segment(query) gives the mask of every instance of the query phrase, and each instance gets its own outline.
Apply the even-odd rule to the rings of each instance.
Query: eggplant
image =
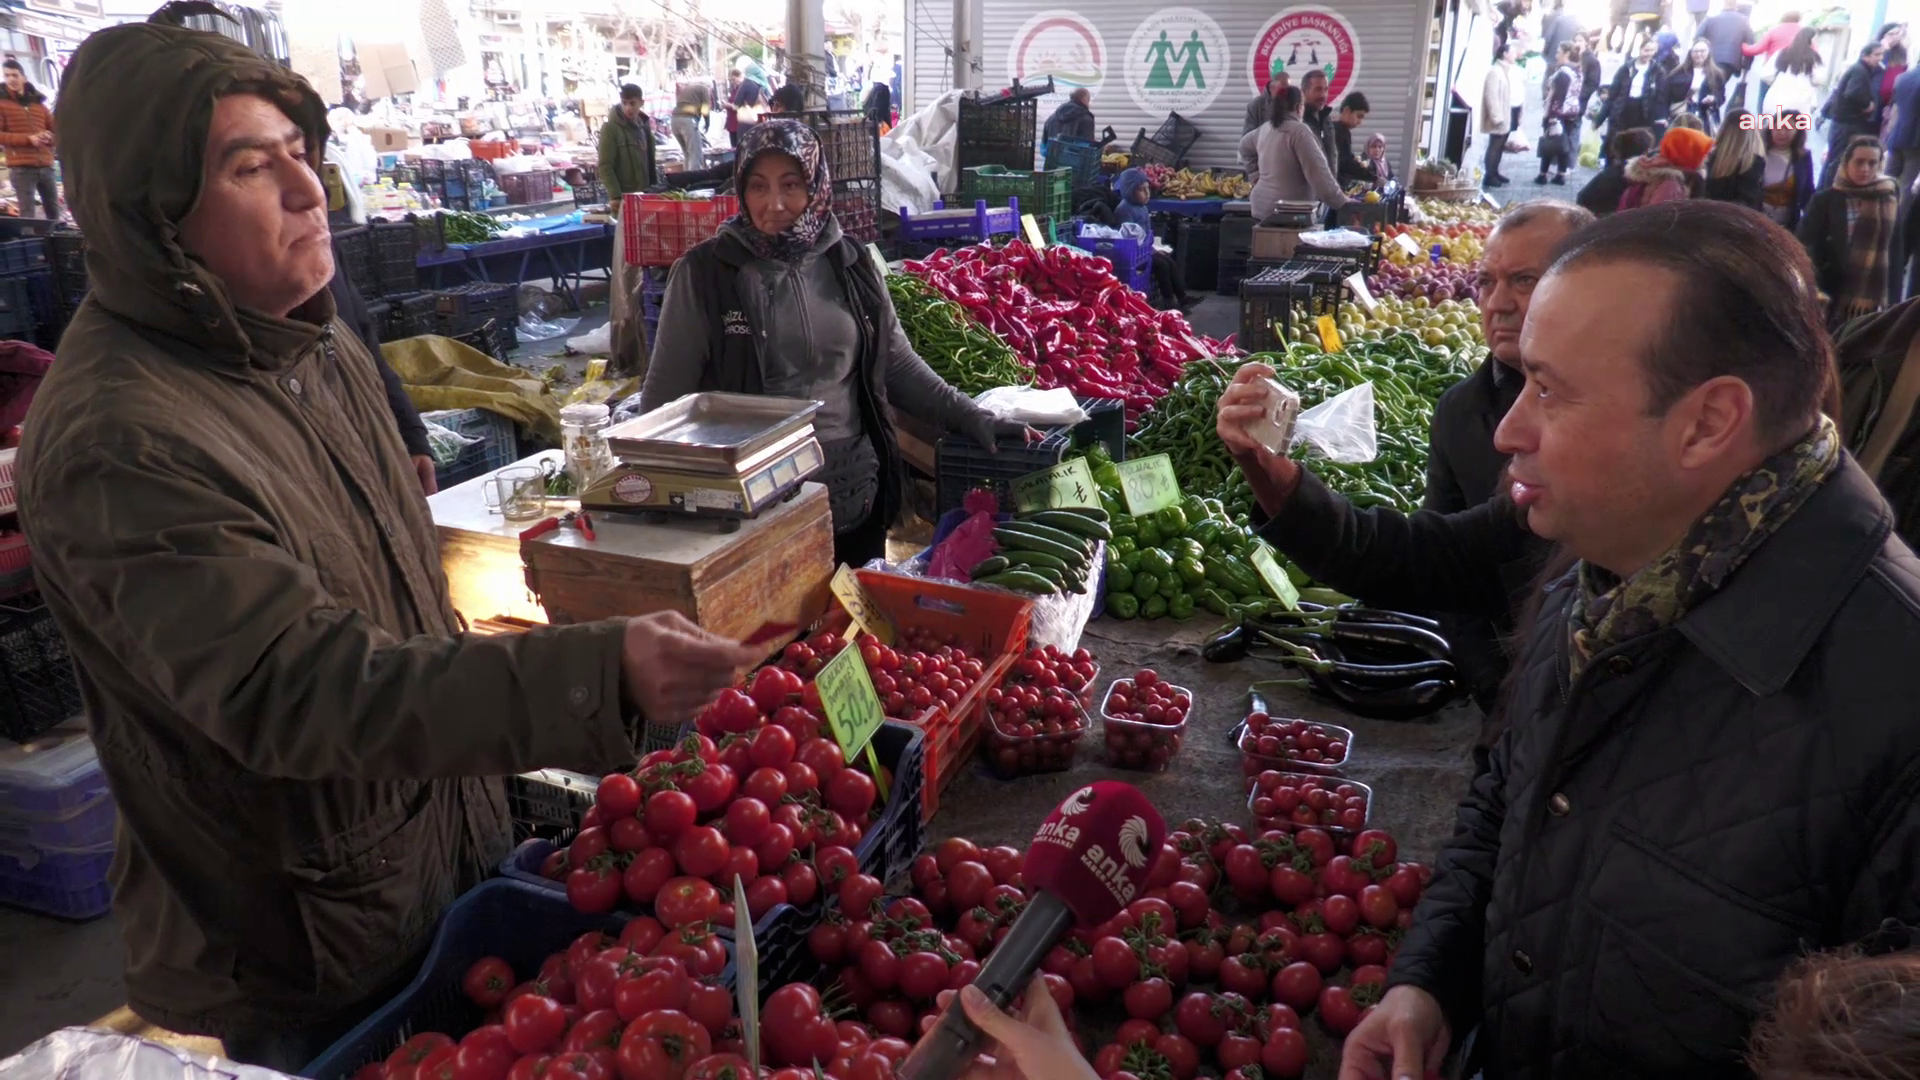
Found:
[[[1211,663],[1230,663],[1246,659],[1252,636],[1245,624],[1239,624],[1227,628],[1206,641],[1201,648],[1202,658]]]
[[[1356,685],[1336,676],[1313,675],[1316,689],[1356,715],[1375,720],[1401,721],[1425,718],[1437,712],[1451,700],[1457,688],[1453,680],[1436,678],[1390,687],[1365,687]]]

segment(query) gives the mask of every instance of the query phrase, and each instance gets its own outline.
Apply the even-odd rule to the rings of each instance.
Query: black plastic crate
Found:
[[[1183,280],[1190,291],[1210,291],[1214,289],[1217,279],[1221,231],[1218,221],[1199,221],[1182,216],[1176,219],[1174,247],[1184,272]]]
[[[374,294],[383,297],[416,292],[418,288],[418,255],[421,245],[421,235],[413,221],[388,222],[377,220],[369,221],[374,288]]]
[[[437,298],[432,292],[388,297],[389,319],[383,330],[383,340],[391,341],[438,333]]]
[[[347,278],[364,297],[376,296],[371,229],[365,225],[333,230],[332,238],[336,270]]]
[[[1031,171],[1035,166],[1038,125],[1038,100],[1034,98],[983,99],[964,95],[958,102],[955,166],[959,170],[982,165],[998,165],[1014,170]]]
[[[834,111],[816,110],[804,113],[801,118],[813,129],[821,145],[822,154],[832,180],[877,180],[880,176],[878,126],[861,111]]]
[[[1153,143],[1173,151],[1182,161],[1200,138],[1202,133],[1198,127],[1175,111],[1170,114],[1152,137]]]
[[[0,736],[23,742],[80,713],[82,705],[68,649],[50,613],[36,593],[27,592],[0,604]]]
[[[444,321],[450,319],[466,328],[497,315],[516,313],[518,286],[511,284],[496,284],[476,282],[435,291],[437,310]]]
[[[29,237],[0,242],[0,273],[18,273],[46,269],[48,261],[47,239],[42,237]]]
[[[52,351],[71,316],[72,308],[64,304],[55,287],[53,274],[44,267],[34,271],[15,275],[25,282],[28,298],[28,309],[34,325],[33,340],[42,347]]]
[[[875,242],[879,237],[880,186],[878,180],[837,180],[833,182],[834,194],[834,211],[843,232],[848,238],[860,243]]]
[[[1081,398],[1080,403],[1090,418],[1077,426],[1050,428],[1041,442],[1026,445],[1018,436],[999,439],[996,453],[990,453],[967,436],[944,435],[935,446],[937,512],[942,513],[961,507],[966,495],[977,488],[992,489],[1004,511],[1013,511],[1011,481],[1057,464],[1071,453],[1099,442],[1116,461],[1125,459],[1125,424],[1124,403],[1117,400]]]
[[[516,842],[532,838],[553,839],[577,830],[585,815],[592,807],[599,779],[585,774],[557,769],[543,769],[505,777],[506,794]]]
[[[31,289],[23,275],[0,277],[0,339],[33,340],[35,327],[32,309]]]
[[[1296,304],[1308,305],[1312,303],[1315,286],[1307,280],[1310,271],[1304,266],[1283,266],[1262,271],[1239,282],[1240,322],[1236,344],[1250,354],[1282,350],[1292,336],[1292,320]]]
[[[573,197],[576,206],[588,206],[604,204],[610,201],[606,187],[598,181],[585,181],[573,186]]]
[[[1147,135],[1145,128],[1141,128],[1129,151],[1130,165],[1137,167],[1153,164],[1165,165],[1171,168],[1179,167],[1184,157],[1182,152],[1160,143]]]
[[[513,323],[503,318],[487,319],[487,321],[464,332],[443,333],[484,353],[503,364],[510,362],[510,355],[518,347],[517,334]]]

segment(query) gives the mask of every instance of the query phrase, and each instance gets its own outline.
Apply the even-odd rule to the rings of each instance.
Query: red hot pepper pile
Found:
[[[1035,373],[1038,388],[1067,387],[1080,396],[1125,401],[1129,427],[1182,377],[1186,365],[1201,358],[1231,354],[1231,345],[1195,334],[1182,313],[1156,311],[1142,294],[1117,281],[1108,262],[1062,245],[1040,251],[1019,240],[998,249],[984,244],[936,253],[928,260],[907,262],[904,267],[1003,339]]]

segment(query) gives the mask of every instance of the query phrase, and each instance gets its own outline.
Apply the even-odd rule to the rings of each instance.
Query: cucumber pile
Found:
[[[1096,542],[1112,540],[1108,512],[1099,508],[1065,508],[1027,512],[997,526],[994,533],[999,552],[972,568],[969,575],[973,583],[993,585],[1036,596],[1067,593],[1084,594],[1095,565]]]

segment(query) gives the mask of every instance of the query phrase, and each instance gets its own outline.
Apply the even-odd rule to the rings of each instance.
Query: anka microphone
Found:
[[[1034,895],[985,962],[973,982],[996,1007],[1004,1008],[1026,988],[1047,952],[1074,927],[1090,928],[1105,923],[1143,893],[1167,832],[1158,810],[1137,789],[1121,782],[1099,781],[1073,792],[1045,821],[1035,835],[1023,861],[1022,878]],[[974,1060],[984,1036],[955,999],[897,1069],[898,1080],[954,1080]]]

